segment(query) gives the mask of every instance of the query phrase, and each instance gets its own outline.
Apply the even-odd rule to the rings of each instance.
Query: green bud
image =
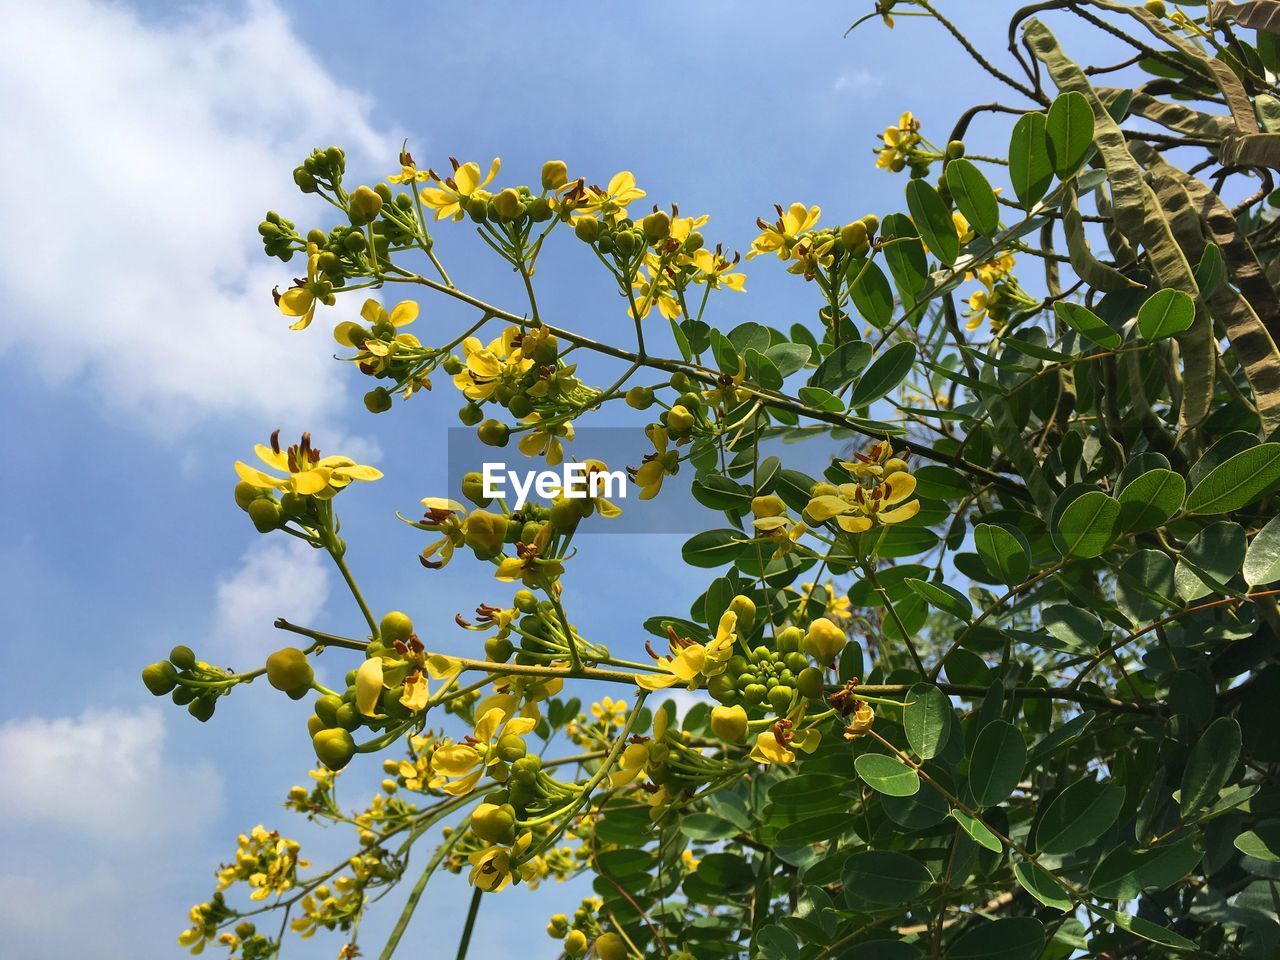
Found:
[[[336,771],[345,767],[355,752],[355,741],[347,730],[338,728],[322,730],[313,737],[313,748],[318,759],[329,769]]]
[[[756,605],[752,599],[744,595],[737,595],[731,601],[728,609],[737,614],[737,621],[740,632],[745,633],[750,631],[754,625],[756,614]]]
[[[567,166],[564,161],[556,160],[549,160],[544,163],[541,172],[541,182],[544,190],[556,190],[568,183],[568,175]]]
[[[772,709],[780,714],[785,713],[790,707],[793,697],[793,692],[791,688],[783,685],[778,685],[771,688],[768,693],[768,701]]]
[[[413,623],[410,617],[401,611],[391,611],[382,618],[379,627],[379,635],[383,642],[389,644],[399,641],[407,641],[413,632]]]
[[[804,631],[797,627],[793,626],[784,629],[777,634],[775,642],[780,653],[792,653],[800,650],[804,637]]]
[[[953,140],[948,143],[946,152],[948,159],[957,159],[962,158],[965,154],[965,143],[961,140]]]
[[[188,713],[201,722],[206,722],[214,715],[216,704],[215,698],[209,697],[199,697],[188,704]]]
[[[805,635],[803,645],[804,651],[824,665],[831,665],[847,643],[847,638],[843,630],[826,617],[814,619]]]
[[[348,197],[348,217],[354,227],[369,223],[376,218],[381,211],[384,202],[383,197],[373,190],[366,186],[360,186]]]
[[[867,225],[858,219],[842,227],[840,231],[840,240],[846,250],[852,251],[868,241],[868,232]]]
[[[478,804],[472,813],[471,828],[473,833],[487,843],[511,843],[514,839],[515,819],[513,809],[508,805],[500,806],[489,803]]]
[[[577,237],[584,242],[589,243],[595,242],[600,232],[600,226],[599,221],[592,217],[584,216],[575,220],[574,225],[574,232]]]
[[[514,652],[514,646],[510,638],[493,636],[487,639],[484,645],[485,652],[489,659],[497,663],[505,663],[510,660]]]
[[[461,485],[462,492],[465,497],[477,506],[484,507],[491,503],[492,499],[483,496],[484,485],[482,473],[474,471],[464,475]]]
[[[167,661],[160,661],[144,668],[142,672],[142,679],[144,684],[151,693],[156,696],[168,695],[177,685],[177,672],[172,663]]]
[[[513,220],[519,217],[524,211],[523,205],[520,196],[517,191],[512,188],[505,188],[497,194],[493,201],[493,207],[501,218],[507,220]]]
[[[338,696],[333,694],[327,694],[317,698],[314,704],[315,715],[321,720],[325,727],[337,726],[336,716],[343,703],[342,699]]]
[[[1167,13],[1166,5],[1164,0],[1147,0],[1144,6],[1147,11],[1157,18],[1164,18]]]
[[[686,435],[692,430],[695,422],[694,415],[682,405],[677,404],[668,411],[666,423],[672,435],[678,437]]]
[[[490,559],[502,551],[508,528],[508,520],[505,516],[482,510],[476,510],[470,514],[466,525],[465,542],[476,554],[477,559],[484,560]]]
[[[478,428],[479,439],[486,445],[497,447],[505,447],[509,440],[510,428],[505,424],[493,419],[486,419]]]
[[[259,488],[252,485],[245,481],[239,481],[234,488],[234,497],[235,501],[240,508],[247,511],[252,502],[260,497],[262,492]]]
[[[525,756],[527,752],[525,741],[518,734],[506,734],[499,739],[497,745],[497,751],[500,758],[508,762],[513,762]]]
[[[275,652],[268,657],[266,663],[266,673],[269,684],[279,690],[288,693],[301,689],[304,693],[314,680],[314,672],[303,650],[291,647],[287,647]]]
[[[607,932],[600,935],[595,942],[595,952],[599,960],[626,960],[630,956],[630,952],[624,941],[617,933]]]
[[[527,589],[522,589],[517,591],[514,597],[513,603],[516,608],[522,612],[527,613],[533,613],[537,608],[537,596]]]
[[[393,404],[393,400],[389,391],[381,386],[368,392],[364,396],[364,404],[369,412],[377,414],[390,410]]]
[[[748,718],[745,709],[740,706],[718,706],[712,708],[710,724],[713,732],[722,739],[730,742],[739,743],[745,740],[748,727]]]
[[[627,405],[634,409],[641,410],[646,409],[652,405],[654,401],[654,394],[651,388],[643,386],[637,386],[628,390],[625,396]]]
[[[280,528],[282,521],[282,517],[279,504],[273,500],[266,498],[259,498],[250,503],[247,512],[256,529],[261,533],[267,533]]]
[[[196,663],[196,658],[194,653],[188,646],[182,645],[177,645],[172,648],[168,658],[175,668],[179,670],[188,670],[194,667]]]
[[[824,692],[824,680],[822,671],[815,667],[807,667],[800,672],[797,679],[797,688],[801,695],[809,699],[820,699]]]
[[[642,228],[645,239],[650,243],[657,243],[669,237],[671,223],[669,215],[662,211],[655,211],[644,218],[642,222]]]

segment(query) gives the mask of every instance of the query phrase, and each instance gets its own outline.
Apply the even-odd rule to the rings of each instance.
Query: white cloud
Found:
[[[153,705],[136,710],[87,710],[78,717],[33,717],[6,721],[0,728],[0,768],[6,772],[0,791],[0,819],[12,826],[15,821],[33,826],[47,824],[104,844],[124,844],[144,838],[156,840],[205,826],[221,812],[223,782],[212,764],[176,762],[164,758],[165,715]]]
[[[212,646],[218,653],[258,662],[282,645],[280,633],[272,625],[276,618],[282,617],[301,624],[314,623],[327,598],[329,590],[328,570],[322,563],[328,556],[297,540],[280,541],[263,539],[249,549],[243,557],[241,566],[233,575],[219,582]]]
[[[341,142],[377,171],[395,154],[395,143],[369,126],[365,100],[333,80],[271,3],[260,0],[233,14],[206,7],[189,19],[144,19],[127,6],[83,0],[5,4],[5,29],[0,32],[0,101],[5,102],[5,133],[0,142],[0,175],[8,185],[5,222],[22,233],[21,254],[0,259],[0,353],[34,366],[54,385],[74,383],[99,393],[108,408],[156,430],[185,430],[212,416],[247,416],[312,428],[339,409],[342,393],[325,323],[302,334],[291,333],[271,303],[270,289],[299,273],[298,257],[287,266],[263,257],[254,228],[266,209],[280,205],[283,213],[308,209],[290,180],[292,169],[313,146]]]
[[[881,78],[865,69],[846,70],[838,76],[833,85],[833,90],[837,92],[845,92],[857,94],[868,94],[879,90],[883,84]]]

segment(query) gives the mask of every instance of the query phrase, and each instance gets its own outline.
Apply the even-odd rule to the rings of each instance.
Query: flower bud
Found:
[[[541,175],[541,182],[544,189],[549,190],[557,190],[568,182],[567,166],[564,161],[556,160],[549,160],[543,164]]]
[[[171,662],[161,661],[150,665],[143,669],[142,674],[143,683],[154,696],[162,696],[171,692],[177,684],[177,672]]]
[[[948,159],[957,159],[962,158],[965,154],[965,143],[961,140],[953,140],[948,143],[946,152]]]
[[[347,765],[355,751],[355,741],[346,729],[336,728],[323,730],[313,736],[312,742],[317,758],[328,768],[335,771],[340,770]]]
[[[514,839],[515,819],[511,808],[490,803],[480,803],[472,813],[471,831],[482,840],[488,843],[509,843]]]
[[[651,388],[643,386],[637,386],[628,390],[625,397],[627,405],[634,409],[641,410],[646,409],[654,403],[654,394]]]
[[[304,194],[314,193],[318,192],[318,185],[315,177],[303,167],[299,166],[293,172],[293,178],[295,183]]]
[[[728,609],[736,614],[738,626],[743,633],[749,632],[754,624],[756,615],[756,605],[752,599],[744,595],[736,595],[730,602]]]
[[[555,939],[560,939],[566,935],[568,928],[568,918],[563,914],[556,914],[551,917],[547,929],[548,935]]]
[[[235,501],[240,508],[247,511],[252,502],[260,497],[260,489],[244,481],[239,481],[234,488],[234,497]]]
[[[364,404],[369,412],[377,414],[390,410],[393,404],[392,396],[386,388],[379,387],[370,391],[364,395]]]
[[[263,497],[254,500],[249,506],[247,512],[256,529],[261,533],[268,533],[278,528],[283,521],[279,504],[271,499]]]
[[[692,413],[682,405],[676,405],[671,408],[667,415],[667,426],[673,436],[680,436],[688,434],[692,429],[695,419]]]
[[[577,219],[574,223],[574,231],[576,236],[584,242],[593,243],[599,235],[600,227],[600,223],[593,217],[585,216]]]
[[[214,698],[199,697],[188,703],[188,713],[193,717],[201,722],[206,722],[213,716],[217,702]]]
[[[595,942],[595,951],[599,960],[627,960],[629,953],[627,946],[618,934],[611,932],[607,932],[600,935]]]
[[[413,632],[413,623],[410,617],[401,611],[391,611],[382,618],[379,628],[379,635],[384,643],[391,644],[397,640],[406,641]]]
[[[797,678],[797,688],[801,695],[809,699],[819,699],[824,694],[824,681],[822,671],[815,667],[806,667],[799,674]]]
[[[775,495],[764,495],[753,498],[751,505],[753,517],[757,519],[785,516],[787,507],[781,498]]]
[[[505,188],[497,194],[493,201],[494,207],[500,217],[506,220],[513,220],[519,217],[523,212],[523,205],[519,194],[514,188]]]
[[[314,678],[314,673],[303,650],[291,647],[287,647],[275,652],[268,657],[266,663],[266,673],[268,681],[274,688],[288,693],[309,688]]]
[[[798,627],[792,626],[786,628],[778,633],[775,641],[778,651],[785,654],[799,651],[804,639],[804,632]]]
[[[383,660],[375,655],[367,660],[357,669],[355,681],[355,700],[357,708],[363,716],[370,717],[375,714],[382,694],[384,678],[383,673]]]
[[[194,652],[188,647],[184,645],[176,645],[171,649],[168,659],[178,670],[188,670],[195,666],[196,662],[196,658]]]
[[[712,708],[710,724],[713,732],[722,739],[731,742],[740,743],[745,740],[748,727],[748,719],[746,711],[741,705],[732,706],[717,706]]]
[[[360,186],[348,197],[348,216],[354,227],[369,223],[376,218],[381,211],[384,202],[383,197],[373,190],[366,186]]]
[[[508,520],[505,516],[482,510],[476,510],[470,514],[466,523],[465,536],[466,545],[474,551],[478,559],[485,560],[496,556],[502,549],[505,542],[508,526]]]
[[[575,958],[583,956],[586,952],[588,944],[586,935],[581,930],[575,929],[569,932],[564,941],[563,946],[564,953],[569,957]]]
[[[843,630],[826,617],[814,619],[804,637],[804,651],[824,665],[831,665],[847,643],[847,638]]]
[[[487,419],[479,425],[477,432],[481,442],[489,446],[502,447],[506,446],[509,440],[510,429],[507,425],[494,419]]]
[[[669,236],[671,223],[669,215],[662,211],[655,211],[644,218],[642,222],[642,228],[645,239],[652,243],[660,242]]]
[[[867,231],[868,237],[874,236],[879,226],[879,218],[874,214],[868,214],[859,219],[865,226]]]
[[[1167,11],[1164,0],[1147,0],[1144,6],[1147,11],[1157,18],[1165,18]]]
[[[840,231],[840,240],[846,250],[851,251],[855,250],[867,241],[868,236],[866,224],[859,220],[855,220],[843,226]]]

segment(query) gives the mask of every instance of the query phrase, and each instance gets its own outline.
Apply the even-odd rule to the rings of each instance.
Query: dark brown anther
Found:
[[[441,569],[444,563],[440,561],[433,561],[424,556],[419,555],[419,561],[425,568],[432,569]]]
[[[827,699],[829,704],[843,716],[854,714],[862,702],[853,695],[859,682],[857,678],[852,678],[839,690],[832,694]]]
[[[451,156],[449,158],[451,165],[455,173],[459,169],[461,165],[455,157]]]
[[[660,658],[656,652],[652,647],[650,640],[646,639],[644,646],[646,651],[650,657],[656,660]]]
[[[276,306],[280,304],[281,296],[277,286],[273,286],[272,293],[273,300]]]
[[[455,614],[455,623],[465,629],[469,629],[473,626],[469,621],[465,620],[460,613]]]
[[[280,452],[279,438],[280,430],[278,427],[271,435],[270,442],[271,447],[274,453],[279,454]]]

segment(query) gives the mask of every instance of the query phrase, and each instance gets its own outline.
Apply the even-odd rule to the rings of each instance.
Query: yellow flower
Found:
[[[602,721],[606,727],[616,727],[620,728],[624,726],[627,709],[627,705],[624,701],[616,700],[606,696],[601,701],[590,704],[590,712],[595,718]]]
[[[531,718],[514,717],[507,721],[505,712],[500,708],[491,708],[485,712],[477,723],[473,735],[462,742],[442,745],[432,754],[432,771],[451,779],[441,787],[444,792],[453,796],[462,796],[471,792],[490,767],[501,762],[496,751],[496,743],[504,736],[510,734],[522,735],[533,730],[537,722]]]
[[[702,247],[693,254],[693,262],[698,271],[692,282],[706,284],[712,289],[724,288],[740,292],[744,291],[746,275],[742,273],[734,273],[729,271],[740,262],[740,255],[735,253],[732,261],[726,259],[718,246],[714,252]]]
[[[539,587],[555,579],[563,573],[561,558],[545,556],[553,530],[553,524],[544,523],[532,545],[517,541],[515,557],[502,557],[495,570],[495,576],[499,581],[512,582],[518,579],[533,588]]]
[[[533,425],[534,429],[526,433],[517,444],[521,453],[529,457],[544,456],[548,466],[556,466],[563,462],[564,458],[563,440],[573,441],[574,429],[572,422],[554,423],[547,425],[541,423],[541,415],[535,411],[525,418],[523,422],[527,425]]]
[[[634,319],[637,315],[642,319],[648,316],[653,306],[657,306],[661,315],[670,320],[678,318],[684,312],[679,300],[673,292],[669,271],[659,259],[649,255],[646,259],[645,270],[638,271],[631,285],[636,293],[633,297],[636,306],[628,311]]]
[[[501,335],[486,346],[476,337],[468,337],[461,343],[465,359],[464,369],[454,376],[453,382],[469,400],[480,402],[490,398],[504,382],[513,382],[532,366],[534,361],[525,355],[522,349],[523,337],[519,328],[513,326],[505,329]]]
[[[482,180],[479,165],[475,162],[460,164],[455,158],[450,158],[454,171],[453,176],[442,179],[433,172],[429,172],[429,177],[441,185],[437,188],[425,187],[419,192],[422,202],[435,211],[437,221],[448,216],[460,221],[464,216],[463,204],[475,193],[485,187],[493,180],[500,168],[500,159],[494,158],[486,176]]]
[[[993,288],[997,283],[1011,275],[1016,263],[1015,256],[1008,251],[1004,251],[991,259],[977,266],[966,275],[966,279],[976,279],[989,289]]]
[[[780,559],[794,551],[798,542],[807,531],[805,524],[796,522],[785,516],[757,517],[753,522],[753,526],[764,538],[774,544],[775,548],[772,559]]]
[[[749,756],[753,761],[763,764],[789,764],[795,762],[795,748],[807,753],[812,753],[818,746],[820,739],[820,731],[811,727],[794,737],[790,733],[790,722],[783,720],[775,724],[771,729],[763,731],[758,735],[754,746]]]
[[[963,246],[974,239],[975,233],[966,217],[958,211],[952,212],[952,218],[960,244]]]
[[[686,848],[681,855],[682,864],[688,872],[696,871],[701,859],[693,855],[692,851]]]
[[[578,211],[585,215],[598,216],[610,223],[615,223],[627,216],[627,208],[630,203],[644,197],[647,193],[637,187],[634,175],[629,171],[621,171],[612,178],[606,189],[595,186],[584,187],[577,202]]]
[[[816,522],[824,522],[833,518],[841,529],[850,533],[859,533],[870,529],[877,523],[889,525],[909,520],[917,514],[920,508],[920,501],[909,499],[917,486],[914,476],[904,471],[897,471],[869,488],[855,482],[838,485],[835,494],[826,494],[813,498],[806,507],[806,513]]]
[[[906,459],[895,456],[892,444],[886,440],[871,445],[867,452],[855,451],[853,461],[840,461],[840,465],[858,479],[879,478],[906,469]]]
[[[663,674],[637,674],[636,682],[641,688],[652,691],[663,689],[683,682],[690,689],[695,689],[700,678],[718,675],[724,671],[736,638],[737,614],[730,609],[723,614],[718,624],[716,636],[707,644],[676,638],[673,630],[670,634],[671,656],[662,657],[652,654]]]
[[[775,253],[779,259],[787,259],[800,234],[812,228],[817,222],[820,216],[820,208],[816,205],[807,207],[801,203],[793,203],[785,212],[780,205],[775,207],[779,217],[772,225],[758,218],[757,223],[762,232],[752,243],[752,247],[747,256],[748,260],[760,255]]]
[[[331,306],[336,300],[331,282],[321,278],[319,267],[319,250],[317,245],[313,243],[308,245],[307,274],[305,278],[295,280],[294,285],[281,294],[276,294],[277,307],[284,316],[300,318],[290,326],[291,331],[304,329],[312,322],[318,302]]]
[[[909,111],[903,113],[896,127],[888,127],[880,137],[884,144],[878,153],[876,166],[880,169],[900,170],[910,161],[913,149],[921,142],[922,138],[919,133],[920,124]]]
[[[271,446],[255,445],[255,452],[262,462],[273,469],[285,472],[287,476],[279,478],[237,460],[235,470],[242,480],[259,489],[282,490],[323,500],[331,498],[353,481],[370,482],[381,478],[383,473],[372,467],[358,464],[349,458],[338,456],[320,457],[319,452],[310,446],[310,434],[304,433],[299,444],[290,446],[287,450],[280,449],[278,429],[271,435]]]
[[[420,555],[420,563],[431,569],[439,569],[448,563],[457,547],[464,545],[466,532],[466,510],[459,502],[444,498],[429,497],[421,500],[421,504],[427,509],[422,521],[405,521],[420,529],[443,534],[441,539],[427,546]],[[440,560],[433,559],[438,555]]]
[[[472,867],[468,877],[472,885],[491,893],[499,892],[512,882],[513,876],[513,860],[518,858],[532,845],[532,833],[526,830],[510,848],[495,844],[469,855],[468,859]],[[524,880],[532,879],[537,873],[537,865],[531,862],[524,862],[515,867],[514,873]]]
[[[864,736],[872,727],[875,715],[872,706],[864,701],[860,701],[849,723],[844,732],[844,739],[853,740]]]
[[[852,615],[852,602],[846,594],[837,594],[834,584],[829,580],[826,585],[822,588],[826,595],[825,616],[836,622],[851,619]],[[802,583],[801,588],[801,595],[807,597],[814,595],[819,587],[813,583]]]
[[[647,500],[656,497],[660,490],[665,476],[677,474],[679,463],[678,450],[668,450],[669,438],[667,429],[658,423],[647,425],[646,432],[655,447],[655,453],[647,455],[639,469],[628,468],[635,483],[641,487],[640,499]]]

